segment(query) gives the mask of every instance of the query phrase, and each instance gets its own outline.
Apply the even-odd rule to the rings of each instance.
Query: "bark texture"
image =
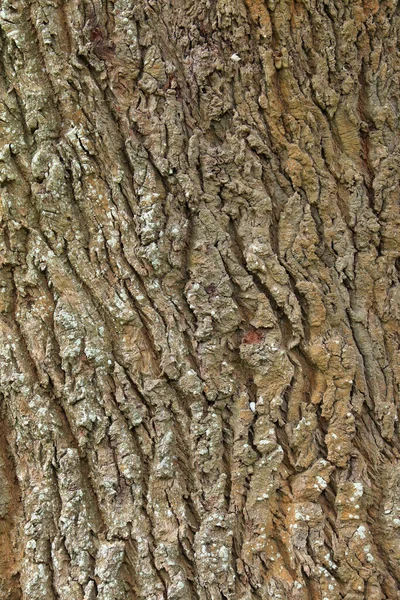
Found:
[[[398,416],[400,291],[399,287],[400,61],[399,52],[400,12],[394,0],[4,0],[0,2],[0,189],[2,199],[0,241],[0,357],[1,421],[0,460],[0,600],[268,600],[394,600],[400,598],[400,453]]]

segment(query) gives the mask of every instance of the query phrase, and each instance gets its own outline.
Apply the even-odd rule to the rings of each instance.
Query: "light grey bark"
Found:
[[[193,599],[394,600],[400,598],[400,482],[398,414],[400,293],[399,288],[399,9],[392,0],[301,0],[1,0],[0,5],[0,196],[0,381],[1,403],[0,478],[0,599],[48,600]]]

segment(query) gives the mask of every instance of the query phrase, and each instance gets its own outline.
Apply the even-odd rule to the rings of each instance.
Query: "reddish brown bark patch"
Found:
[[[243,338],[242,342],[245,344],[251,344],[258,343],[264,339],[264,332],[260,329],[253,329],[246,333]]]

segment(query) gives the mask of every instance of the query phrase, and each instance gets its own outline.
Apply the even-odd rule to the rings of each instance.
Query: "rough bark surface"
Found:
[[[0,452],[0,600],[228,599],[373,600],[400,598],[400,452],[398,421],[400,288],[399,283],[400,60],[399,51],[400,12],[393,0],[4,0],[0,1],[0,171],[1,199],[0,343],[1,429]]]

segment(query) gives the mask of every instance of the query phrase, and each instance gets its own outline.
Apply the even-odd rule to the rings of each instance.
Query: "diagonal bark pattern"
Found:
[[[400,12],[394,0],[1,0],[0,7],[0,345],[1,438],[0,443],[0,600],[269,600],[397,600],[400,562],[400,479],[398,417],[400,292],[399,287],[399,52]]]

